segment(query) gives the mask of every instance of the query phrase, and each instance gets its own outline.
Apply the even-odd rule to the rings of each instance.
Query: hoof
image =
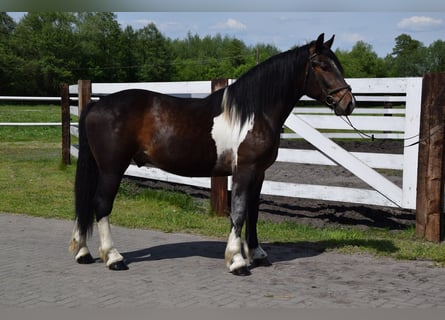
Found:
[[[90,253],[89,253],[85,255],[80,257],[76,260],[79,264],[91,264],[95,262],[95,261],[91,255]]]
[[[126,270],[130,269],[124,261],[118,261],[114,263],[113,263],[108,266],[110,270],[119,271]]]
[[[233,274],[237,276],[247,276],[251,275],[251,273],[247,266],[242,266],[244,267],[241,267],[232,271],[232,275]]]
[[[256,267],[267,267],[272,265],[273,264],[269,261],[268,257],[264,257],[266,258],[254,259],[251,265],[251,267],[255,268]]]

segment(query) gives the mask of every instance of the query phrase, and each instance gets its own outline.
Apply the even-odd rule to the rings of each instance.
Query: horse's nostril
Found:
[[[346,114],[349,115],[351,114],[355,107],[355,104],[352,100],[348,105],[346,109]]]

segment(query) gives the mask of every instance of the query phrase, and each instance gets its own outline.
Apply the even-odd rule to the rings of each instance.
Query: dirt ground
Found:
[[[346,225],[361,228],[375,227],[393,230],[399,230],[407,228],[415,223],[415,212],[412,210],[348,203],[262,195],[260,202],[260,218],[279,222],[287,220],[315,226],[336,225]],[[367,188],[366,184],[342,167],[283,163],[276,162],[266,172],[266,180],[313,184],[319,184],[348,187],[358,187]],[[364,152],[403,153],[403,142],[394,140],[367,140],[359,141],[338,142],[342,147],[349,151]],[[209,199],[209,190],[200,188],[149,180],[137,180],[143,185],[147,187],[188,193],[196,199]],[[311,145],[304,141],[282,141],[281,148],[287,148],[314,149]],[[390,180],[401,186],[402,182],[402,172],[394,170],[386,170],[383,174]]]

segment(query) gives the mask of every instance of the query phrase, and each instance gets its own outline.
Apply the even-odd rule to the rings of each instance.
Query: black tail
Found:
[[[86,131],[86,117],[94,104],[93,101],[83,108],[79,121],[79,151],[77,163],[75,182],[75,214],[79,231],[83,235],[91,235],[94,221],[94,210],[93,199],[97,188],[98,172],[98,167],[91,151]]]

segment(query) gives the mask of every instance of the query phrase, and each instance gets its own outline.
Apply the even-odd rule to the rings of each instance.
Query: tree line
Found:
[[[233,37],[219,35],[202,37],[190,33],[183,39],[171,39],[163,35],[153,23],[136,30],[129,26],[121,28],[114,13],[78,13],[60,12],[28,13],[17,23],[4,11],[0,16],[0,95],[58,95],[61,82],[73,83],[80,79],[89,79],[95,82],[132,82],[209,80],[215,78],[236,78],[256,64],[280,52],[274,45],[265,44],[247,45],[242,41]],[[392,77],[421,76],[425,73],[445,71],[445,42],[439,39],[427,47],[407,34],[396,37],[393,51],[384,58],[378,57],[371,45],[361,41],[357,42],[350,51],[336,50],[336,53],[343,65],[346,77]]]

